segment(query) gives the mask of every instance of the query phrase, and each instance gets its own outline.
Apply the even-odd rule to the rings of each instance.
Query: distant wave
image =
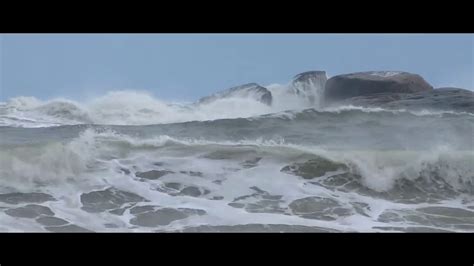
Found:
[[[145,125],[175,123],[194,121],[203,121],[238,118],[250,118],[257,119],[263,115],[287,117],[296,116],[299,112],[308,113],[303,109],[312,108],[299,98],[286,94],[277,88],[273,88],[274,103],[271,107],[251,98],[224,98],[204,104],[170,103],[157,99],[148,94],[130,91],[117,91],[108,93],[91,101],[81,102],[65,99],[57,99],[42,101],[33,97],[19,97],[13,98],[4,103],[0,104],[0,126],[25,127],[47,127],[65,125],[90,124],[115,125]],[[329,112],[338,113],[352,111],[398,113],[408,112],[415,115],[431,115],[456,114],[474,115],[469,113],[458,113],[450,111],[422,111],[390,110],[379,108],[370,108],[351,106],[342,106],[329,108],[311,109],[319,112]]]

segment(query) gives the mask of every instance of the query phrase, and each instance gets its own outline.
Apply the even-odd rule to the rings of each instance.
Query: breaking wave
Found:
[[[86,102],[81,102],[65,99],[57,99],[42,101],[33,97],[16,97],[5,103],[0,104],[0,126],[27,127],[40,127],[85,124],[120,125],[143,125],[177,123],[191,121],[204,121],[221,119],[246,118],[268,114],[285,115],[298,112],[307,108],[312,108],[302,99],[286,93],[282,88],[275,87],[271,89],[274,96],[274,102],[272,106],[268,106],[252,98],[224,98],[200,104],[190,103],[168,103],[155,98],[146,93],[127,91],[110,92],[105,95]],[[324,112],[342,112],[354,110],[365,112],[389,112],[393,113],[408,112],[418,115],[429,115],[458,114],[474,115],[469,113],[458,113],[450,111],[425,111],[387,110],[380,108],[370,108],[350,106],[317,109]]]

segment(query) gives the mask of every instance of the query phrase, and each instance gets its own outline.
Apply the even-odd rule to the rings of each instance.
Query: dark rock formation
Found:
[[[87,193],[83,193],[80,198],[83,205],[82,209],[88,212],[95,213],[113,209],[120,208],[123,204],[128,203],[134,203],[146,201],[146,199],[140,196],[130,192],[123,191],[113,188],[109,188],[101,191],[94,191]]]
[[[135,175],[138,177],[151,180],[155,180],[165,175],[169,174],[174,173],[174,172],[166,170],[150,170],[152,171],[142,172],[137,172]]]
[[[342,100],[354,97],[365,96],[381,93],[415,93],[425,91],[429,91],[434,88],[429,84],[419,75],[406,72],[386,71],[371,71],[369,72],[361,72],[334,76],[327,81],[324,92],[325,101],[335,101]]]
[[[14,217],[27,218],[34,218],[38,217],[42,215],[51,216],[55,215],[54,214],[48,207],[40,205],[32,204],[30,204],[25,206],[12,209],[9,209],[5,211],[6,214]]]
[[[0,194],[0,202],[8,203],[9,204],[30,203],[42,203],[48,201],[55,201],[54,197],[48,194],[42,193],[35,193],[37,192],[29,193],[23,193],[15,192],[17,193],[12,193]]]
[[[272,96],[271,92],[267,89],[255,83],[246,84],[239,86],[233,87],[224,91],[219,92],[209,96],[202,98],[198,101],[198,104],[205,104],[213,102],[220,99],[236,97],[237,98],[249,98],[263,103],[267,105],[271,105],[272,101]]]
[[[433,90],[407,94],[408,93],[381,93],[364,96],[355,97],[343,100],[334,104],[343,105],[351,105],[367,107],[379,107],[387,109],[426,110],[438,110],[464,112],[474,113],[474,92],[468,90],[457,88],[441,88]]]

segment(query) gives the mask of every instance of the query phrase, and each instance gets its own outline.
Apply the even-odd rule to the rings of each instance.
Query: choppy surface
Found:
[[[239,101],[232,115],[216,111],[226,107],[229,102],[214,103],[213,107],[173,107],[157,110],[157,103],[149,103],[152,107],[134,110],[106,107],[103,99],[99,109],[81,108],[76,105],[49,106],[42,103],[22,110],[20,103],[3,105],[0,132],[0,231],[99,231],[194,232],[199,231],[260,232],[433,231],[474,232],[474,116],[470,113],[385,111],[378,109],[348,107],[329,110],[304,109],[291,111],[271,110],[259,103],[246,112]],[[151,117],[156,125],[139,125]],[[90,124],[123,124],[121,126]]]

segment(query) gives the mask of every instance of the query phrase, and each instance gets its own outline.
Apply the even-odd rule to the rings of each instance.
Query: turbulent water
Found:
[[[228,98],[205,104],[170,104],[145,94],[129,92],[113,92],[92,101],[77,102],[61,99],[43,101],[28,97],[15,98],[0,104],[0,231],[183,232],[312,232],[437,231],[474,232],[474,115],[469,113],[392,110],[346,106],[326,110],[287,97],[275,87],[272,107],[250,99]]]

